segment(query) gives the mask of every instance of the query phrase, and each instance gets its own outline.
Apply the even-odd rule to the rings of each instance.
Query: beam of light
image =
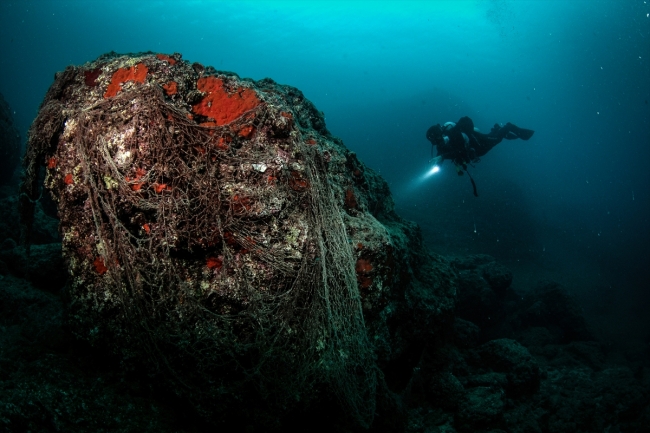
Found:
[[[425,179],[436,173],[440,171],[440,167],[437,165],[435,165],[424,175]]]
[[[440,166],[435,164],[432,166],[427,168],[425,172],[414,179],[408,183],[403,191],[404,194],[413,193],[417,189],[423,185],[427,180],[440,171]]]
[[[414,181],[415,185],[413,186],[418,186],[425,182],[425,181],[433,175],[439,172],[440,171],[440,167],[438,165],[434,164],[431,168],[428,168],[426,172]]]

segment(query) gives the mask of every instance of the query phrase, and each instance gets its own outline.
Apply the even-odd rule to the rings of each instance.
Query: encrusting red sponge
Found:
[[[211,76],[199,78],[197,82],[197,90],[208,94],[198,103],[192,106],[193,113],[214,119],[216,126],[220,126],[228,124],[254,108],[260,104],[255,91],[249,88],[239,87],[236,93],[229,95],[224,87],[221,79]]]
[[[148,72],[147,66],[142,63],[139,63],[129,68],[120,68],[112,75],[111,81],[104,95],[104,98],[114,97],[122,88],[122,84],[129,81],[135,81],[140,83],[144,83]]]

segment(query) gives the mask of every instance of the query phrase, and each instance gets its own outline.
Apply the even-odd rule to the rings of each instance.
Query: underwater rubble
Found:
[[[565,288],[551,282],[521,292],[512,287],[513,273],[489,256],[443,257],[426,251],[418,226],[397,216],[387,183],[327,131],[322,114],[295,88],[266,80],[255,81],[184,60],[177,54],[144,53],[123,55],[110,53],[82,66],[71,66],[56,75],[29,133],[21,193],[7,191],[1,198],[0,253],[0,426],[11,431],[205,431],[219,427],[250,431],[279,431],[298,427],[332,431],[487,432],[642,431],[650,422],[650,369],[642,361],[618,358],[593,336],[579,308]]]

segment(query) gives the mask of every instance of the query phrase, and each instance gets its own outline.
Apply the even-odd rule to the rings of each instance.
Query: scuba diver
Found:
[[[481,157],[504,139],[511,140],[516,139],[529,140],[535,131],[518,127],[510,122],[505,125],[495,124],[488,134],[481,133],[474,125],[470,117],[464,116],[456,123],[448,122],[443,125],[437,124],[429,128],[426,133],[426,138],[432,143],[432,155],[434,145],[437,150],[437,156],[429,161],[437,165],[441,164],[445,159],[449,159],[455,164],[458,174],[463,175],[465,171],[470,178],[474,191],[474,195],[478,196],[475,182],[467,170],[467,164],[479,162]]]

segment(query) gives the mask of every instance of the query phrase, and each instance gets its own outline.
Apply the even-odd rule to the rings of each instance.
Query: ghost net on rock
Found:
[[[154,86],[143,85],[70,114],[58,103],[41,112],[31,130],[46,132],[30,135],[25,163],[28,169],[23,190],[30,199],[35,199],[38,162],[55,158],[56,169],[47,172],[45,183],[58,202],[64,251],[72,275],[70,321],[80,337],[114,343],[126,357],[146,357],[153,371],[165,371],[181,392],[210,412],[232,396],[242,399],[255,395],[270,407],[290,407],[324,386],[337,395],[349,413],[364,426],[371,424],[374,413],[376,374],[373,351],[367,337],[354,268],[355,263],[338,204],[329,185],[326,164],[318,150],[294,136],[284,150],[298,156],[300,163],[290,168],[278,161],[278,151],[268,144],[264,132],[277,119],[264,103],[225,126],[201,126],[165,100],[163,93]],[[244,140],[232,131],[244,130],[251,134]]]

